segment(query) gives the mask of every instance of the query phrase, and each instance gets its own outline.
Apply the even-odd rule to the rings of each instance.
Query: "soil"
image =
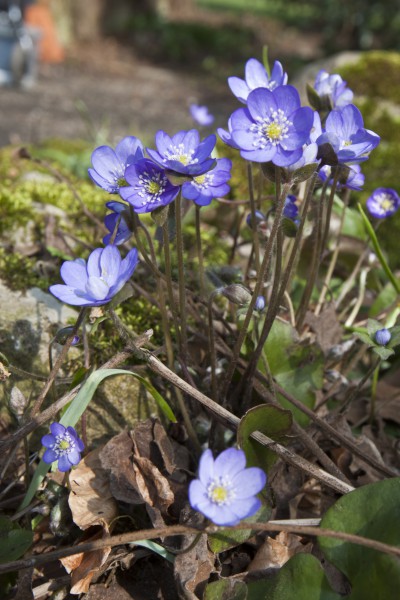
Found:
[[[58,65],[40,64],[36,83],[29,89],[0,87],[0,145],[27,143],[36,143],[49,138],[94,138],[96,133],[102,132],[110,144],[126,135],[135,135],[150,143],[157,129],[164,129],[171,134],[195,126],[188,112],[189,103],[207,104],[216,118],[215,127],[225,127],[229,116],[238,106],[225,81],[229,74],[243,76],[244,62],[237,72],[208,75],[188,66],[183,70],[171,65],[152,64],[144,59],[145,51],[136,52],[131,46],[120,44],[111,38],[68,49],[66,61]],[[249,14],[243,17],[241,24],[253,29],[257,47],[262,48],[266,43],[273,52],[271,59],[307,61],[321,56],[319,35],[287,28],[276,22],[263,20]],[[207,21],[211,26],[218,26],[221,18],[227,23],[234,22],[237,17],[200,11],[194,15],[179,15],[179,19],[195,19],[199,22]]]

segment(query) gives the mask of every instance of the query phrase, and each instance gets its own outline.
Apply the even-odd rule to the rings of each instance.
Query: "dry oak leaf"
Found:
[[[93,525],[109,525],[118,513],[116,502],[110,491],[107,471],[103,468],[99,459],[99,455],[100,449],[96,449],[87,455],[72,472],[70,476],[71,492],[69,496],[69,504],[72,514],[73,520],[80,528],[84,530]]]
[[[137,448],[135,443],[135,452],[133,458],[133,468],[136,478],[137,488],[145,503],[160,510],[165,513],[169,507],[174,501],[174,494],[166,477],[163,476],[158,468],[148,459],[137,454]]]
[[[249,566],[248,571],[258,571],[273,568],[280,568],[294,555],[301,552],[306,553],[311,552],[312,546],[312,542],[305,545],[301,543],[301,537],[288,532],[280,532],[276,538],[268,537],[258,551]]]
[[[70,476],[71,491],[68,500],[74,522],[83,530],[87,530],[93,526],[100,526],[94,534],[89,531],[87,541],[92,541],[96,539],[103,539],[109,537],[109,525],[118,514],[117,505],[110,492],[107,472],[103,468],[99,459],[99,448],[86,456],[73,471]],[[111,550],[110,546],[97,551],[82,553],[61,559],[61,563],[71,575],[71,594],[80,594],[88,591],[92,578],[96,575],[104,564]]]

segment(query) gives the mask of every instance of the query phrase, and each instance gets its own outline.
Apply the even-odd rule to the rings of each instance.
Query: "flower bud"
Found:
[[[385,328],[383,328],[375,332],[375,341],[378,345],[385,346],[388,344],[391,338],[391,334],[389,330]]]
[[[248,304],[251,300],[251,294],[249,290],[244,286],[240,284],[231,284],[223,289],[221,292],[227,299],[235,304],[241,305]]]
[[[254,309],[261,312],[265,307],[265,298],[261,295],[257,297]]]
[[[256,228],[260,224],[266,221],[266,217],[261,211],[257,210],[256,209],[255,214]],[[253,214],[249,213],[246,218],[246,223],[249,228],[252,229],[252,215]]]

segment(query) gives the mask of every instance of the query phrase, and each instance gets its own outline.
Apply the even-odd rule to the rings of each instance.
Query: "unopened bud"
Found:
[[[28,400],[17,386],[13,386],[11,390],[9,403],[9,407],[12,413],[18,418],[22,417],[28,405]]]
[[[73,326],[68,326],[63,328],[58,331],[57,332],[54,339],[57,343],[61,345],[65,345],[66,342],[69,337],[73,332],[74,328]],[[80,340],[79,336],[75,335],[74,336],[71,345],[74,346],[78,344]]]
[[[244,286],[240,284],[232,284],[222,289],[221,291],[222,295],[223,295],[229,300],[235,304],[241,305],[248,304],[251,300],[251,294],[249,290]]]
[[[255,304],[254,309],[261,312],[265,307],[265,299],[262,295],[258,296]]]
[[[375,332],[375,341],[378,345],[385,346],[388,344],[391,338],[391,334],[389,330],[385,328],[383,328]]]

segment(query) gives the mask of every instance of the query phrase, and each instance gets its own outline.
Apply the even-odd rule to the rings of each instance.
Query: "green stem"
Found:
[[[177,254],[178,266],[179,305],[180,326],[181,355],[185,365],[187,362],[188,351],[187,344],[187,331],[186,308],[186,294],[185,281],[184,258],[183,238],[182,229],[182,201],[181,192],[179,192],[176,201],[175,209],[176,227]]]
[[[249,189],[249,193],[251,216],[251,226],[253,239],[253,243],[255,264],[255,270],[258,275],[260,268],[260,261],[259,238],[257,224],[256,213],[256,209],[254,193],[253,177],[252,168],[252,164],[250,161],[247,166],[248,183]]]
[[[179,323],[173,291],[172,284],[172,270],[171,265],[170,246],[168,224],[167,220],[163,225],[163,247],[164,251],[165,267],[167,290],[168,297],[170,308],[172,315],[174,323],[177,339],[180,344],[180,336]]]
[[[370,238],[376,254],[380,262],[382,267],[386,274],[389,280],[393,286],[397,294],[400,294],[400,283],[395,277],[390,268],[383,254],[381,249],[375,232],[360,203],[358,203],[358,208],[361,215],[363,219],[366,230]]]

